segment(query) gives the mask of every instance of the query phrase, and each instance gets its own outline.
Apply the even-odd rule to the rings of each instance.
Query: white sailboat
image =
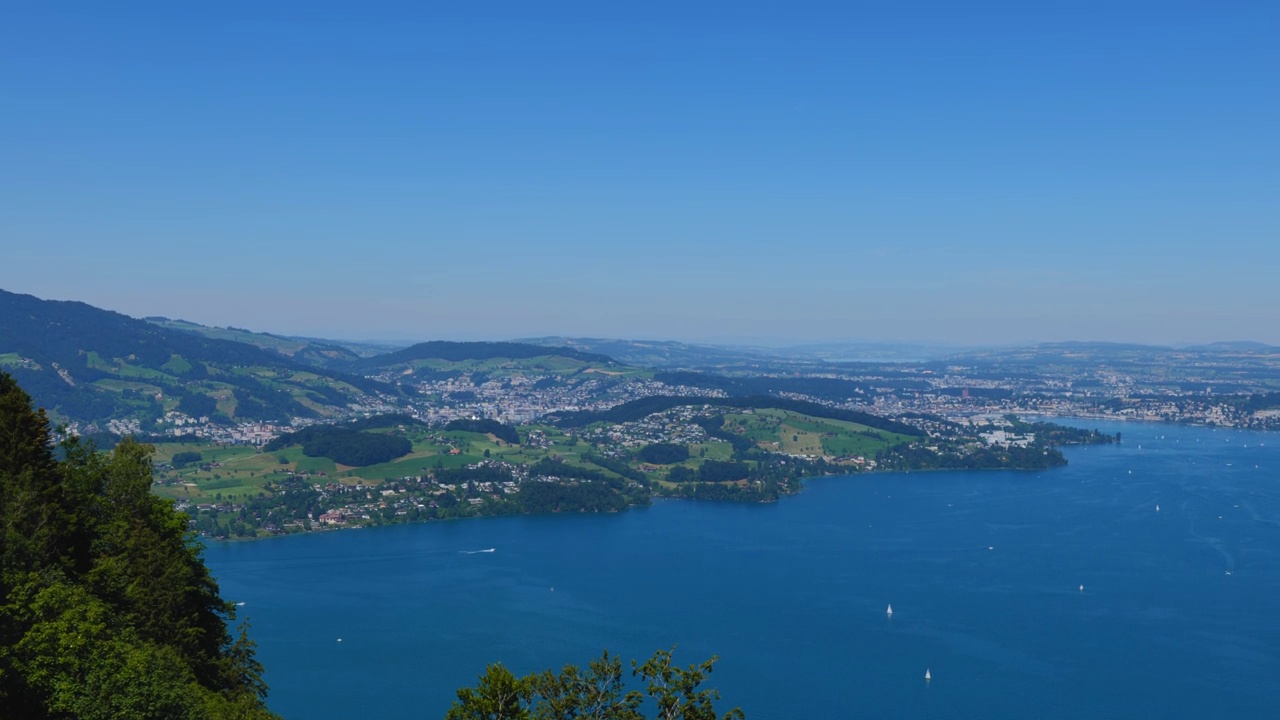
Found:
[[[891,604],[889,604],[886,611],[886,615],[890,617],[893,615],[893,610]]]
[[[925,673],[924,678],[926,681],[930,681],[932,679],[930,670],[927,668]]]
[[[1156,504],[1155,508],[1156,512],[1160,512],[1160,508],[1159,504]]]

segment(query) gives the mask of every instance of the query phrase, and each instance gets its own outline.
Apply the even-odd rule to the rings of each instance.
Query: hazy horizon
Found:
[[[0,30],[0,65],[8,68],[0,168],[0,287],[45,298],[78,300],[135,316],[157,315],[292,335],[338,338],[504,339],[548,335],[794,344],[844,340],[978,346],[1076,340],[1173,345],[1244,339],[1280,345],[1280,306],[1273,287],[1280,268],[1280,217],[1273,208],[1280,181],[1280,94],[1274,93],[1279,5],[1249,2],[1228,9],[1163,2],[1036,4],[923,2],[889,7],[565,3],[448,7],[229,2],[210,5],[63,3],[12,8]]]
[[[811,347],[834,346],[903,347],[938,350],[979,350],[1006,347],[1010,348],[1049,343],[1101,343],[1134,344],[1176,348],[1223,343],[1258,343],[1270,345],[1264,341],[1247,338],[1222,338],[1206,341],[1190,342],[1150,343],[1092,338],[1064,338],[1005,342],[975,343],[950,342],[930,339],[845,337],[794,339],[760,336],[662,337],[648,336],[600,335],[554,333],[511,335],[465,335],[406,337],[350,336],[327,332],[296,332],[235,322],[207,323],[184,317],[159,313],[133,313],[110,307],[96,306],[101,309],[124,314],[136,319],[163,318],[174,321],[184,321],[217,328],[231,328],[280,336],[346,342],[407,346],[417,343],[435,340],[454,341],[515,342],[553,338],[572,340],[628,341],[633,342],[678,342],[693,345],[784,350]],[[86,302],[77,298],[40,297],[43,301]],[[16,292],[12,289],[0,287],[0,291]]]

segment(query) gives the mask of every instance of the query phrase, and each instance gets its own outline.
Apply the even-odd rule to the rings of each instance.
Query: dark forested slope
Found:
[[[364,378],[308,367],[273,352],[239,342],[209,338],[167,328],[79,302],[50,301],[0,290],[0,368],[20,381],[37,403],[67,420],[93,421],[111,417],[155,418],[189,395],[188,403],[208,409],[210,400],[218,398],[215,409],[231,420],[269,420],[323,414],[327,407],[344,407],[351,398],[369,392],[392,388]]]
[[[562,347],[554,348],[521,343],[503,342],[469,342],[431,341],[417,344],[394,352],[366,358],[352,365],[352,369],[365,372],[431,359],[458,362],[471,360],[510,359],[524,359],[551,356],[564,357],[586,363],[617,364],[608,356]]]

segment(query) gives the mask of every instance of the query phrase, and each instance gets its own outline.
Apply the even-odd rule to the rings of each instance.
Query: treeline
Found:
[[[197,463],[202,461],[203,457],[202,453],[195,451],[183,451],[174,454],[170,462],[173,467],[178,468],[184,467],[193,463]]]
[[[406,427],[426,427],[426,423],[402,413],[393,413],[358,419],[335,425],[312,425],[297,431],[281,434],[264,446],[264,450],[272,451],[295,445],[304,443],[307,438],[312,436],[322,428],[338,428],[353,431],[359,431]]]
[[[1110,444],[1120,441],[1120,434],[1113,435],[1101,432],[1095,429],[1085,429],[1072,427],[1050,422],[1024,422],[1015,415],[1005,415],[1005,420],[1011,423],[1013,431],[1019,434],[1034,434],[1037,440],[1056,446],[1065,445],[1083,445]]]
[[[770,377],[766,376],[734,377],[689,371],[657,372],[653,378],[668,385],[697,387],[718,390],[737,396],[775,395],[783,393],[796,393],[827,400],[843,402],[855,397],[869,398],[876,394],[873,387],[863,382],[837,378],[811,377]]]
[[[809,461],[761,452],[756,460],[727,462],[723,461],[706,461],[713,464],[704,472],[707,462],[696,471],[679,465],[670,469],[668,478],[675,485],[659,487],[659,495],[694,499],[745,502],[772,502],[784,495],[799,492],[803,478],[846,471],[820,460]]]
[[[513,481],[512,469],[496,465],[482,465],[477,467],[443,468],[437,468],[433,473],[436,481],[443,484],[458,485],[464,485],[468,483],[480,483],[484,482],[501,483]]]
[[[522,484],[516,498],[524,512],[536,514],[562,512],[621,512],[633,503],[624,494],[602,482],[580,482],[576,484],[530,481]]]
[[[610,458],[594,453],[582,455],[583,460],[620,475],[621,478],[613,477],[602,472],[581,466],[568,464],[557,458],[544,458],[529,466],[530,476],[548,476],[569,479],[583,480],[599,482],[621,491],[628,491],[634,486],[644,487],[649,484],[647,477],[637,469],[631,467],[622,459]]]
[[[217,402],[210,396],[202,392],[182,392],[176,410],[192,417],[213,417],[217,412]]]
[[[343,428],[335,428],[318,434],[303,443],[303,453],[310,457],[325,457],[341,465],[356,466],[365,466],[388,462],[407,454],[412,451],[412,443],[406,438],[380,433],[351,431]]]
[[[588,363],[619,364],[608,356],[580,351],[569,347],[551,347],[509,342],[469,342],[431,341],[414,345],[397,351],[360,360],[352,365],[353,370],[363,371],[403,364],[422,359],[437,359],[455,362],[472,360],[509,359],[525,359],[549,356],[560,356]]]
[[[272,452],[294,445],[301,445],[304,454],[310,457],[325,457],[339,464],[353,466],[366,466],[390,461],[412,452],[412,444],[407,438],[378,432],[365,432],[343,425],[314,425],[294,432],[279,436],[263,447],[265,451]]]
[[[1268,393],[1255,393],[1247,396],[1246,398],[1234,401],[1237,407],[1242,411],[1250,414],[1255,412],[1267,410],[1280,409],[1280,392],[1272,392]]]
[[[645,446],[637,453],[637,457],[643,462],[664,465],[678,463],[689,459],[690,454],[687,446],[669,443],[652,443]]]
[[[924,436],[924,432],[912,426],[891,419],[856,411],[830,407],[822,404],[788,398],[756,395],[743,397],[720,398],[705,396],[658,396],[643,398],[616,406],[605,411],[583,411],[560,414],[557,424],[567,428],[580,427],[597,422],[623,423],[639,420],[651,414],[685,406],[711,406],[741,409],[776,409],[804,414],[813,417],[853,422],[889,432],[916,437]]]
[[[0,705],[6,718],[273,718],[264,705],[266,691],[253,643],[242,628],[236,637],[228,629],[235,607],[224,600],[187,531],[187,518],[151,492],[151,448],[126,439],[109,454],[101,454],[71,438],[62,445],[64,460],[55,460],[46,416],[32,410],[30,399],[7,374],[0,373],[0,541]]]
[[[699,480],[703,482],[727,482],[747,479],[749,472],[749,468],[744,462],[705,460],[698,469]]]
[[[682,486],[683,491],[672,495],[696,500],[713,501],[752,502],[771,502],[778,500],[779,494],[775,488],[769,488],[754,484],[743,486],[700,482]]]
[[[672,651],[660,651],[644,662],[631,661],[631,674],[645,691],[627,689],[621,660],[605,651],[600,659],[591,661],[585,671],[568,664],[558,672],[550,670],[517,677],[500,664],[489,665],[475,687],[457,690],[458,699],[446,713],[445,720],[523,720],[541,718],[562,720],[596,718],[600,720],[645,720],[649,711],[662,720],[743,720],[746,715],[737,707],[720,715],[713,704],[721,698],[719,691],[700,688],[712,671],[717,657],[685,668],[672,664]]]
[[[545,458],[529,466],[529,480],[523,483],[516,498],[523,510],[531,513],[577,511],[595,512],[620,510],[635,504],[648,504],[648,479],[636,471],[629,468],[623,478],[613,477],[596,470],[566,463],[556,459]],[[591,462],[616,472],[615,467],[608,467],[611,461],[597,456],[589,456]],[[558,478],[560,482],[546,482],[535,479],[540,476]]]
[[[517,429],[493,419],[482,418],[480,419],[456,419],[451,421],[444,426],[445,431],[460,431],[491,434],[503,441],[513,445],[521,444]]]
[[[744,436],[724,430],[725,417],[721,414],[694,418],[693,423],[702,427],[709,437],[721,440],[731,444],[734,456],[740,456],[756,448],[756,442]]]
[[[135,411],[143,411],[154,417],[159,414],[160,406],[158,402],[130,402],[117,394],[84,387],[74,387],[65,382],[53,369],[46,365],[43,370],[20,367],[11,368],[11,374],[24,387],[29,389],[32,397],[36,398],[41,407],[56,411],[62,416],[89,421],[93,421],[120,416],[126,416]]]
[[[597,453],[589,453],[582,456],[582,460],[611,471],[627,479],[644,486],[649,485],[649,480],[645,474],[632,466],[626,461],[620,458],[604,456]]]
[[[751,469],[749,465],[743,462],[729,461],[705,460],[696,470],[683,466],[672,467],[668,472],[667,479],[672,482],[682,483],[691,482],[717,483],[738,481],[747,479],[751,473]]]
[[[991,447],[981,448],[963,455],[955,452],[935,451],[925,447],[902,444],[878,453],[876,457],[878,468],[886,470],[921,470],[944,469],[984,470],[1005,469],[1037,470],[1063,466],[1068,463],[1061,452],[1045,443],[1037,442],[1024,447],[1014,446],[1006,448]]]

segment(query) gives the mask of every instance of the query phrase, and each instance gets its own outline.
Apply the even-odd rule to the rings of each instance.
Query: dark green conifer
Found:
[[[238,639],[233,639],[226,624],[234,618],[234,606],[222,600],[188,527],[187,517],[150,492],[152,448],[127,439],[106,455],[72,438],[62,442],[63,461],[56,460],[45,413],[32,409],[29,396],[7,375],[0,372],[0,687],[0,705],[6,718],[273,718],[264,705],[266,686],[243,625]]]

